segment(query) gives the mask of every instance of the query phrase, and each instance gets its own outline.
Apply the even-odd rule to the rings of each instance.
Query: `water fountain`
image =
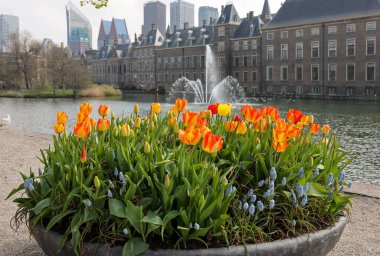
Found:
[[[218,78],[219,70],[217,66],[216,59],[209,45],[206,45],[206,81],[204,86],[200,80],[192,81],[184,77],[177,79],[170,88],[168,100],[172,103],[177,98],[182,98],[186,99],[190,102],[209,104],[215,102],[245,102],[245,94],[243,88],[241,88],[237,80],[231,76],[225,77],[222,81]]]

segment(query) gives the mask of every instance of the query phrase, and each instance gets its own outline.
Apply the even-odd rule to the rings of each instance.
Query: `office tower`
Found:
[[[204,21],[206,21],[206,24],[209,24],[211,18],[213,21],[217,21],[219,17],[219,13],[217,8],[212,7],[208,6],[202,6],[199,8],[198,17],[198,26],[202,26]]]
[[[151,29],[152,24],[155,24],[158,29],[162,35],[165,31],[166,27],[166,5],[163,3],[159,1],[149,1],[144,4],[144,23],[142,27],[142,34],[146,35]]]
[[[19,32],[19,20],[18,16],[0,14],[0,52],[10,52],[11,50],[10,40],[12,35],[16,33],[18,36]]]
[[[98,41],[97,45],[98,49],[99,49],[104,46],[109,46],[109,38],[111,27],[112,21],[103,20],[102,18],[101,22],[98,37]]]
[[[173,32],[174,30],[174,25],[177,29],[184,28],[184,24],[186,23],[188,27],[194,27],[194,4],[185,1],[179,0],[170,3],[170,27]]]
[[[128,44],[130,41],[128,31],[126,24],[125,19],[120,19],[112,18],[112,20],[109,37],[109,44],[110,46],[115,45]]]
[[[92,29],[91,25],[89,21],[73,3],[69,1],[66,7],[67,29],[67,44],[69,48],[73,55],[78,56],[82,54],[87,50],[92,48]]]

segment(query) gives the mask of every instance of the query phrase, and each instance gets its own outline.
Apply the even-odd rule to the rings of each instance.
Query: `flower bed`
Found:
[[[91,118],[92,106],[87,103],[81,104],[73,134],[66,132],[67,113],[58,112],[53,147],[42,151],[41,160],[44,166],[37,174],[22,175],[25,181],[12,191],[8,197],[24,189],[26,195],[14,200],[20,206],[12,222],[17,228],[23,221],[32,226],[40,224],[63,235],[63,242],[69,240],[76,254],[80,254],[83,243],[99,243],[115,246],[124,245],[123,255],[138,255],[149,248],[199,248],[258,243],[292,237],[322,229],[335,223],[337,216],[342,215],[350,201],[350,197],[341,193],[343,186],[352,186],[345,179],[344,167],[351,161],[339,146],[336,137],[327,125],[321,127],[314,122],[313,116],[303,115],[300,110],[289,110],[285,120],[281,118],[276,108],[267,106],[257,109],[247,105],[239,109],[233,109],[231,104],[215,104],[200,112],[185,111],[188,102],[179,98],[169,112],[162,115],[160,103],[152,103],[150,113],[145,117],[140,116],[137,104],[129,116],[114,117],[107,105],[99,105],[98,112],[101,118],[97,121]]]

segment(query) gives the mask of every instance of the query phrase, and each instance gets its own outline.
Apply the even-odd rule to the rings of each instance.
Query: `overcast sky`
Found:
[[[55,43],[63,42],[67,45],[67,38],[65,8],[68,0],[0,0],[0,14],[10,14],[18,16],[20,21],[20,30],[26,29],[30,31],[36,39],[51,38]],[[80,0],[71,0],[83,13],[91,22],[93,33],[93,48],[95,48],[101,19],[124,18],[125,17],[131,40],[134,33],[140,34],[143,21],[143,5],[147,0],[109,0],[108,7],[99,9],[89,6],[80,7]],[[254,11],[255,15],[260,14],[263,6],[264,0],[234,0],[233,3],[239,13],[240,17],[245,17],[247,12]],[[220,6],[226,4],[226,0],[187,0],[195,4],[195,25],[198,21],[198,7],[206,5],[217,7],[220,14]],[[272,13],[277,12],[283,0],[269,0]],[[166,14],[168,26],[170,20],[170,12],[169,8],[170,4],[173,0],[160,0],[165,3],[167,8]]]

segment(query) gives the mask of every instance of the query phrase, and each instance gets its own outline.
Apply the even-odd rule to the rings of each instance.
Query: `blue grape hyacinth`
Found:
[[[277,176],[277,173],[274,167],[272,167],[270,171],[270,176],[272,180],[276,180]]]
[[[263,203],[260,201],[257,202],[257,207],[259,211],[259,212],[263,211],[264,207]]]
[[[269,202],[269,209],[273,209],[275,205],[275,202],[272,198]]]

